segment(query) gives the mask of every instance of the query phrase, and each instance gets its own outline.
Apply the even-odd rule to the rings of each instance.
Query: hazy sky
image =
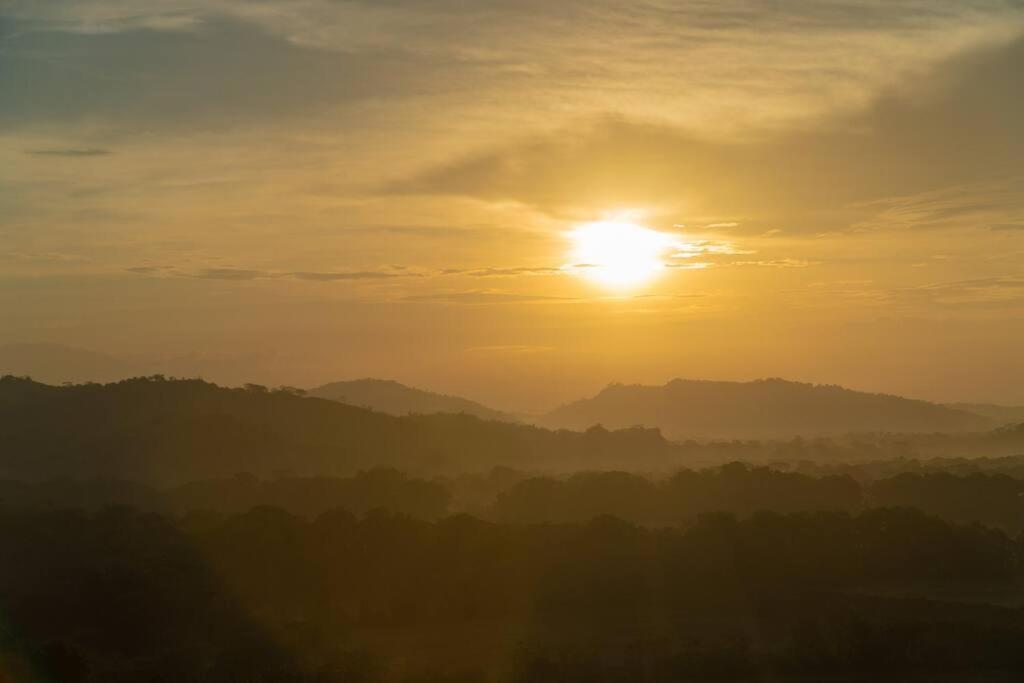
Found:
[[[662,382],[674,376],[726,379],[778,376],[930,398],[1024,402],[1024,3],[1010,0],[640,0],[0,0],[0,343],[55,343],[162,362],[218,381],[310,384],[361,376],[388,377],[513,408],[545,406],[592,392],[609,381]],[[627,221],[669,235],[674,244],[654,278],[628,287],[608,287],[575,266],[571,231],[603,218]]]

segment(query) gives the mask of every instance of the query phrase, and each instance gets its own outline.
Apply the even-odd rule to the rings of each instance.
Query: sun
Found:
[[[665,253],[672,249],[676,242],[672,236],[633,223],[614,221],[598,221],[581,225],[567,234],[572,244],[570,271],[608,287],[623,289],[641,285],[653,279],[665,266],[663,259]]]

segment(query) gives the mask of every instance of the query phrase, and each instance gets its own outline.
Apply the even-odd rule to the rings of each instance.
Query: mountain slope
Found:
[[[610,385],[593,398],[581,400],[559,408],[540,419],[537,423],[554,428],[584,429],[596,423],[614,429],[638,425],[660,428],[668,438],[782,438],[794,436],[817,436],[864,432],[956,432],[988,429],[994,425],[988,418],[936,404],[887,395],[858,392],[835,386],[806,384],[773,379],[743,383],[675,379],[663,386]]]
[[[481,404],[461,397],[438,394],[410,387],[394,381],[375,379],[362,379],[330,383],[308,391],[308,396],[332,400],[393,415],[444,413],[466,414],[489,420],[516,421],[512,416],[489,408]]]
[[[982,416],[991,420],[998,424],[1011,425],[1013,424],[1024,423],[1024,406],[1009,406],[990,404],[957,403],[946,406],[953,409],[967,412]]]
[[[681,450],[652,430],[553,432],[530,426],[484,420],[468,415],[444,414],[397,417],[331,401],[258,388],[227,389],[199,380],[134,379],[106,385],[51,386],[15,377],[0,378],[0,478],[43,479],[52,477],[111,478],[171,483],[251,472],[264,477],[286,472],[298,475],[345,475],[370,467],[391,466],[416,474],[487,470],[496,466],[551,470],[598,469],[630,465],[637,469],[670,467],[682,462]]]

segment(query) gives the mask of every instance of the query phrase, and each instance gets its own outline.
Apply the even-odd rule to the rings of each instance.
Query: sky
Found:
[[[0,0],[0,344],[59,344],[138,360],[228,384],[250,381],[305,386],[372,375],[466,396],[506,409],[539,410],[595,392],[609,382],[662,383],[674,377],[740,380],[775,376],[944,401],[1024,402],[1024,3],[1014,0],[559,0]],[[661,246],[645,276],[616,281],[589,260],[638,248],[647,239]],[[626,231],[624,241],[595,245],[579,238],[609,225]]]

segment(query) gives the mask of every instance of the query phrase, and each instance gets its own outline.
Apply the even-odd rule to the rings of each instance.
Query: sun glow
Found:
[[[581,225],[567,235],[573,244],[571,255],[573,262],[569,267],[571,271],[605,286],[617,288],[626,288],[638,286],[651,280],[665,267],[663,256],[676,245],[676,240],[670,235],[627,222],[613,221],[599,221]]]

